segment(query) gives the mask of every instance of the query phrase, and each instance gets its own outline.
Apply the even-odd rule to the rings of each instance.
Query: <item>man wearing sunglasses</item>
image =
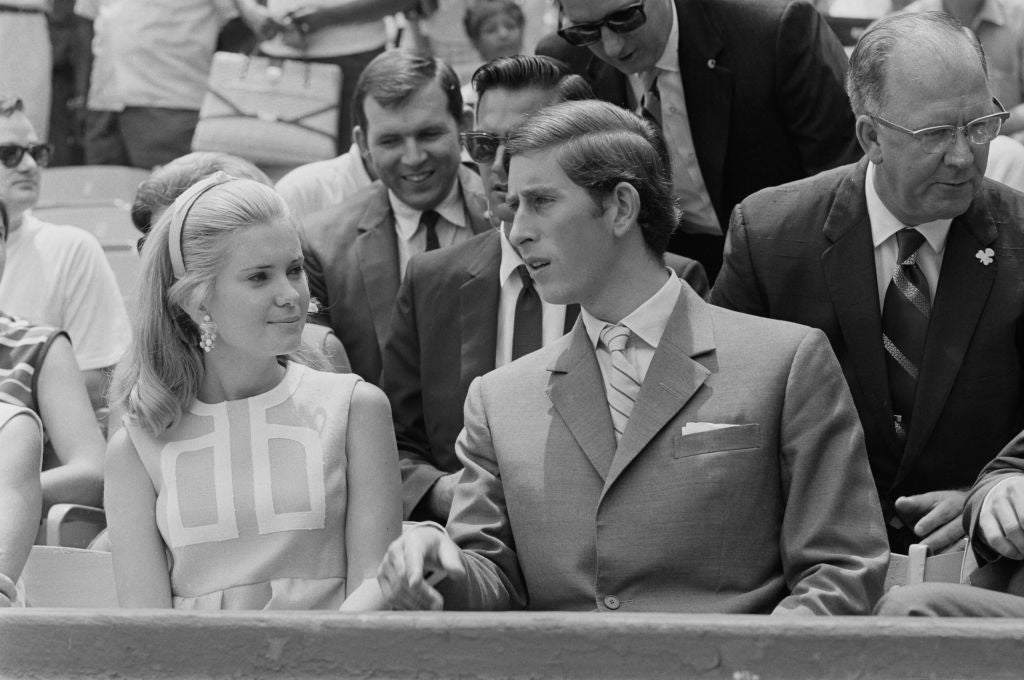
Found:
[[[684,210],[684,221],[668,249],[700,260],[714,281],[721,263],[724,235],[732,207],[754,191],[811,175],[855,160],[861,155],[853,134],[853,117],[842,84],[848,61],[840,44],[813,6],[802,0],[561,0],[560,41],[544,40],[537,52],[580,64],[578,51],[585,48],[622,74],[629,107],[661,125],[671,156],[675,192]],[[583,71],[598,77],[592,63]]]
[[[739,205],[733,215],[723,270],[712,292],[711,301],[730,308],[819,327],[827,333],[842,364],[865,430],[868,452],[894,551],[904,552],[910,543],[923,542],[938,551],[956,544],[965,534],[960,519],[965,493],[984,465],[1014,436],[1024,420],[1021,397],[1024,374],[1024,260],[1024,196],[984,177],[990,144],[1008,115],[992,96],[978,39],[947,14],[931,12],[885,17],[861,38],[851,57],[847,86],[857,119],[855,132],[867,156],[861,161],[806,180],[759,192]]]
[[[56,327],[68,332],[79,367],[83,373],[94,409],[105,407],[105,390],[107,373],[128,347],[130,329],[126,308],[112,270],[97,239],[84,229],[47,223],[33,216],[30,211],[38,202],[43,170],[50,160],[51,146],[40,141],[20,99],[0,94],[0,200],[6,203],[10,218],[5,275],[0,282],[0,309],[38,324]]]

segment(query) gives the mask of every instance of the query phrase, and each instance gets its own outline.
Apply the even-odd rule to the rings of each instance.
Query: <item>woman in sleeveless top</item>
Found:
[[[364,583],[359,595],[374,591],[374,572],[389,542],[400,534],[400,483],[389,409],[383,393],[355,376],[316,371],[298,353],[309,297],[298,234],[280,197],[267,185],[218,173],[186,190],[156,224],[143,249],[143,270],[134,345],[115,373],[112,397],[125,409],[125,427],[112,438],[107,452],[105,497],[118,595],[122,606],[200,609],[336,609]],[[353,597],[344,608],[354,609],[367,600]]]

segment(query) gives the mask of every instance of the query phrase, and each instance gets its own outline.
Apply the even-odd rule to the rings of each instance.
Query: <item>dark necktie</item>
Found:
[[[657,70],[643,97],[641,115],[660,129],[662,128],[662,115],[660,95],[657,79]]]
[[[512,344],[512,360],[538,349],[542,346],[542,316],[541,301],[533,286],[533,282],[526,265],[520,265],[515,269],[522,281],[522,287],[516,302]]]
[[[917,262],[918,251],[925,239],[917,229],[907,228],[897,232],[899,250],[898,263],[885,294],[882,316],[883,343],[886,351],[888,379],[896,433],[901,442],[905,441],[910,425],[916,386],[926,338],[930,313],[930,296],[927,281]]]
[[[426,251],[437,250],[440,246],[436,229],[436,225],[440,216],[435,210],[426,210],[421,215],[419,224],[426,232]]]

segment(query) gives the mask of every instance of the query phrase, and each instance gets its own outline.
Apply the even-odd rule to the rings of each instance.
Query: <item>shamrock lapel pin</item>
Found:
[[[983,265],[987,266],[991,264],[994,260],[994,250],[991,248],[987,248],[978,251],[975,256]]]

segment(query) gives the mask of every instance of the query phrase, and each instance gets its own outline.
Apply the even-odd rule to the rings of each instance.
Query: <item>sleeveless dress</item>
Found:
[[[127,421],[129,434],[157,492],[156,521],[169,555],[173,607],[183,609],[337,609],[345,598],[346,566],[345,522],[347,501],[345,445],[351,396],[360,377],[350,374],[323,373],[289,362],[284,379],[268,392],[247,399],[208,404],[196,400],[176,426],[155,438]]]

